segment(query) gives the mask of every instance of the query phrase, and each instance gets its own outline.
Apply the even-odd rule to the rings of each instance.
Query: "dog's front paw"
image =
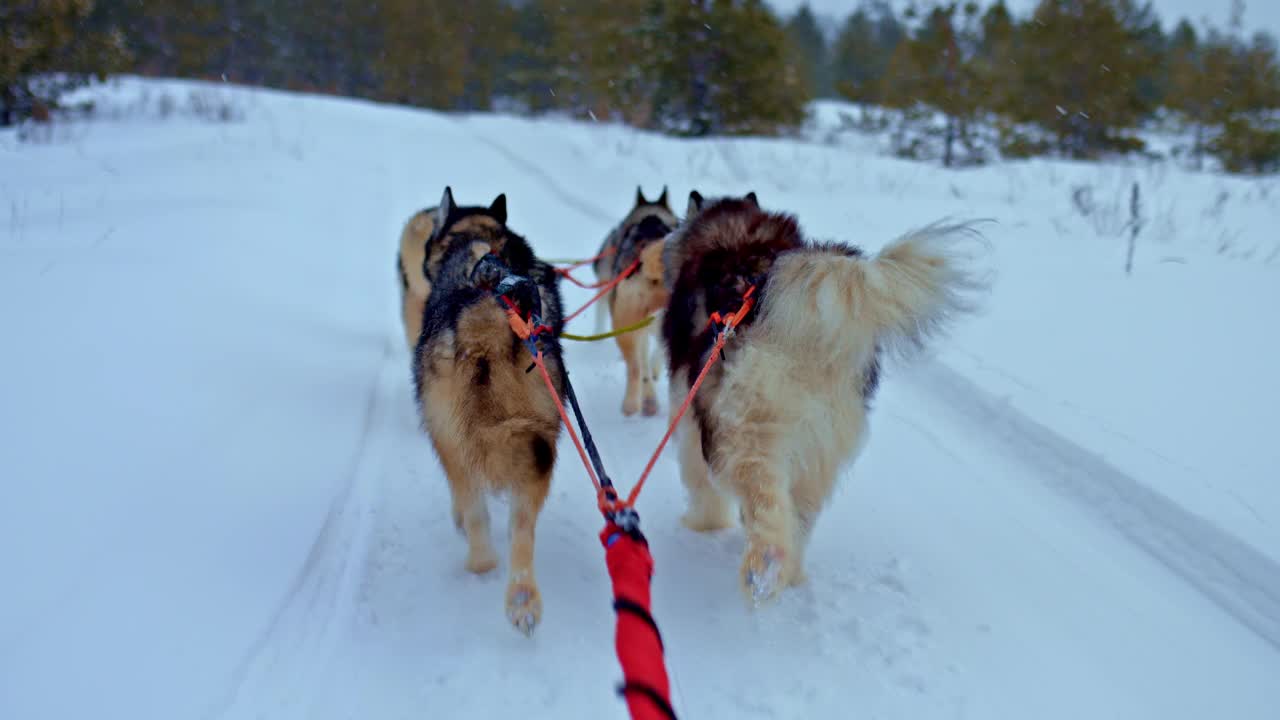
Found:
[[[635,415],[641,408],[641,404],[639,400],[629,396],[624,401],[622,405],[622,411],[625,416],[629,417]]]
[[[477,574],[484,574],[489,572],[496,568],[498,563],[498,559],[496,554],[492,548],[487,545],[472,545],[469,549],[465,567],[470,572]]]
[[[642,408],[642,414],[647,417],[651,417],[658,414],[658,402],[656,396],[644,397]]]
[[[539,590],[535,584],[527,582],[512,582],[508,587],[506,594],[506,613],[509,620],[516,629],[526,636],[531,636],[540,620],[542,608]]]
[[[757,544],[753,542],[749,547],[743,562],[741,572],[741,586],[748,603],[754,607],[759,607],[775,599],[784,586],[784,570],[785,554],[783,550],[775,546]]]

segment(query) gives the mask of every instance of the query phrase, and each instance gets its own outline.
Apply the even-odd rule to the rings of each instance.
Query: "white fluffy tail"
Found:
[[[838,364],[852,363],[858,368],[869,362],[876,348],[898,353],[921,347],[927,340],[943,331],[953,316],[974,309],[977,297],[989,282],[975,274],[976,252],[986,245],[969,224],[935,224],[900,237],[872,258],[850,256],[837,247],[817,247],[784,254],[774,265],[765,298],[761,328],[766,342],[783,344],[798,352],[819,353]]]

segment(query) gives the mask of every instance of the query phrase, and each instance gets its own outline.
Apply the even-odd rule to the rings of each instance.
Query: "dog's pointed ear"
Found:
[[[648,202],[644,195],[642,190],[642,186],[638,185],[636,191],[636,196],[635,203],[636,207],[639,207],[648,204]]]
[[[661,194],[657,200],[657,204],[670,209],[668,197],[668,189],[666,185],[664,185]]]
[[[686,214],[690,216],[695,214],[702,209],[704,202],[704,197],[697,191],[695,190],[690,192],[688,206]]]
[[[750,204],[757,208],[760,207],[758,199],[756,194],[753,190],[745,196],[745,200]]]
[[[507,221],[507,207],[505,193],[498,195],[491,204],[489,208],[490,213],[501,223],[505,225]]]
[[[446,186],[442,197],[437,209],[435,226],[437,230],[445,226],[450,216],[456,209],[456,205],[451,191],[451,187]]]

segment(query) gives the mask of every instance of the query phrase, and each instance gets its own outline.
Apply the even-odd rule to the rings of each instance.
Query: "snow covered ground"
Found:
[[[1280,514],[1276,308],[1280,306],[1280,185],[1145,165],[1038,161],[953,172],[878,156],[867,139],[814,132],[815,141],[666,139],[619,127],[492,116],[449,116],[349,101],[184,83],[128,81],[110,92],[101,116],[30,144],[0,133],[0,659],[0,718],[621,718],[608,589],[588,482],[566,444],[539,530],[537,562],[546,615],[533,640],[513,632],[502,615],[502,576],[468,576],[439,468],[417,423],[398,318],[393,253],[402,221],[450,185],[464,204],[508,193],[512,225],[547,256],[588,256],[643,183],[647,192],[758,193],[764,206],[796,212],[811,235],[854,240],[874,250],[901,232],[943,216],[986,217],[998,277],[982,315],[965,320],[933,356],[891,368],[873,414],[870,444],[819,523],[808,558],[811,584],[763,611],[748,612],[733,586],[742,534],[693,535],[677,523],[684,501],[673,457],[664,457],[639,506],[657,564],[655,603],[682,718],[1273,718],[1280,703]],[[612,344],[572,345],[567,358],[612,475],[628,487],[662,434],[663,421],[620,416],[622,364]],[[1131,278],[1123,274],[1128,191],[1138,181],[1147,213]],[[577,306],[589,292],[565,285],[566,306]],[[241,120],[210,121],[222,106]]]

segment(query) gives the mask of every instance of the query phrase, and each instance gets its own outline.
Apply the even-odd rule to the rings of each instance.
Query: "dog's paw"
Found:
[[[730,528],[734,525],[724,513],[719,515],[704,513],[700,513],[690,510],[681,517],[682,524],[687,528],[695,532],[712,532]]]
[[[749,547],[743,562],[741,574],[742,589],[749,604],[755,607],[759,607],[775,599],[784,586],[784,552],[775,546],[764,546],[753,543]]]
[[[629,417],[635,415],[641,408],[641,404],[639,400],[629,397],[622,403],[622,411],[623,415]]]
[[[493,549],[487,546],[473,546],[469,548],[465,567],[470,572],[476,574],[485,574],[495,569],[498,564],[498,559]]]
[[[651,417],[658,414],[658,402],[656,396],[650,396],[643,399],[642,414],[647,417]]]
[[[508,587],[506,595],[506,613],[509,620],[516,629],[526,636],[531,636],[540,620],[542,608],[540,594],[536,586],[529,582],[513,582]]]

